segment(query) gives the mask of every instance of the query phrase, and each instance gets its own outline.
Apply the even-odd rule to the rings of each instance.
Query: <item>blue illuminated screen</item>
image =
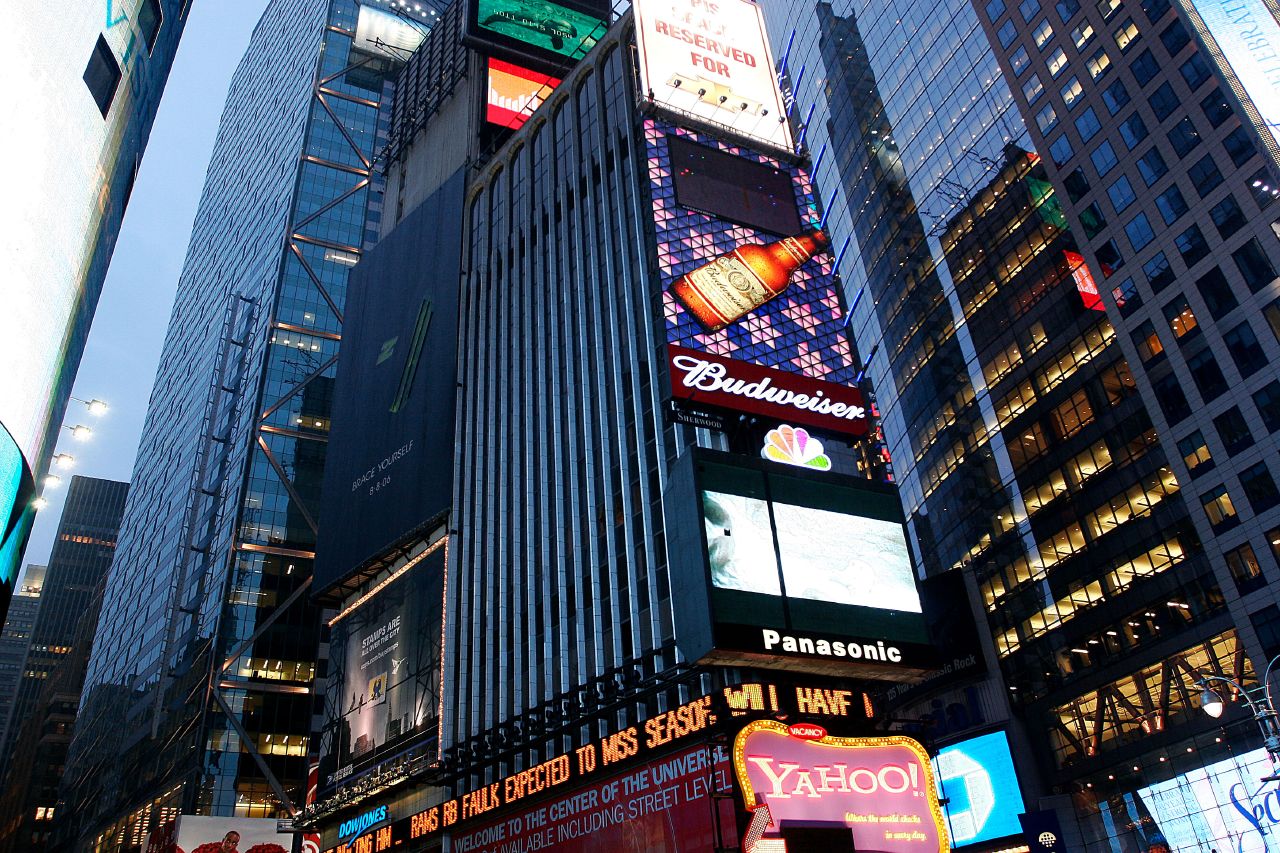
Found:
[[[946,810],[953,846],[959,847],[1016,835],[1021,832],[1018,817],[1025,809],[1005,732],[994,732],[942,748],[934,760],[941,795],[949,800]]]

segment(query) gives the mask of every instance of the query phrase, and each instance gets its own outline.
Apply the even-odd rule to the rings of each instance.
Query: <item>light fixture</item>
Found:
[[[40,511],[48,507],[48,501],[42,497],[38,497],[32,500],[31,505],[36,511]]]
[[[72,455],[64,453],[58,453],[52,457],[52,461],[57,467],[66,469],[71,467],[74,465],[75,459]]]
[[[46,488],[57,488],[62,482],[61,477],[54,474],[46,474],[43,481]]]
[[[93,432],[91,428],[82,424],[78,424],[74,426],[64,426],[64,428],[70,431],[75,439],[81,441],[87,440],[92,436]]]
[[[1223,701],[1219,694],[1206,684],[1203,688],[1200,698],[1200,704],[1203,710],[1211,717],[1216,719],[1221,717],[1225,708]]]
[[[90,415],[97,417],[104,415],[109,411],[109,407],[107,403],[99,399],[95,398],[88,400],[81,399],[73,396],[69,399],[85,404]]]

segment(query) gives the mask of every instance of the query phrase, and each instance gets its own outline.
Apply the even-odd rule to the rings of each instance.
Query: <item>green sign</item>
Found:
[[[601,18],[544,0],[479,0],[476,22],[478,34],[482,36],[496,36],[502,41],[514,41],[531,46],[539,50],[575,59],[585,56],[608,26]]]

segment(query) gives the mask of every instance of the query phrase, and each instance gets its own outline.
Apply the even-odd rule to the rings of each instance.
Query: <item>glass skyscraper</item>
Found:
[[[70,6],[36,5],[13,21],[21,35],[0,61],[0,76],[11,83],[9,105],[0,120],[3,137],[22,141],[22,167],[11,170],[0,214],[0,225],[7,237],[3,258],[6,279],[4,308],[0,313],[0,350],[5,368],[0,373],[0,616],[7,607],[35,512],[33,506],[55,445],[128,200],[184,26],[190,0],[95,0]]]
[[[1267,318],[1277,292],[1270,170],[1261,136],[1196,37],[1189,14],[1166,3],[991,3],[844,1],[764,6],[804,131],[837,246],[849,241],[841,269],[854,314],[851,325],[869,365],[907,515],[926,574],[964,571],[991,674],[945,679],[915,693],[895,711],[906,718],[961,704],[960,690],[979,684],[977,724],[1008,720],[1023,743],[1019,771],[1033,805],[1058,811],[1073,850],[1144,850],[1196,805],[1178,799],[1187,775],[1220,760],[1243,760],[1258,744],[1252,723],[1223,730],[1198,708],[1199,677],[1216,674],[1251,683],[1276,651],[1273,545],[1280,501],[1273,479],[1277,339]]]
[[[116,558],[109,577],[65,781],[67,810],[76,818],[64,835],[95,851],[119,851],[181,813],[250,817],[286,817],[305,797],[313,681],[322,644],[320,611],[306,597],[316,532],[316,512],[347,275],[378,228],[381,182],[372,164],[385,135],[382,107],[391,92],[390,75],[403,61],[394,41],[415,43],[435,15],[427,9],[401,16],[350,0],[272,0],[232,80],[200,203],[143,433]]]

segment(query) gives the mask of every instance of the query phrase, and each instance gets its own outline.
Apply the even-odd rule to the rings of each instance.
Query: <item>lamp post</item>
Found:
[[[1196,683],[1203,689],[1200,698],[1201,707],[1208,715],[1216,719],[1222,716],[1226,707],[1222,696],[1210,685],[1214,682],[1221,682],[1234,688],[1243,698],[1262,734],[1264,746],[1274,761],[1280,760],[1280,717],[1275,709],[1269,686],[1269,679],[1273,667],[1280,659],[1278,654],[1268,663],[1261,684],[1251,689],[1247,689],[1233,679],[1221,676],[1205,675]]]

